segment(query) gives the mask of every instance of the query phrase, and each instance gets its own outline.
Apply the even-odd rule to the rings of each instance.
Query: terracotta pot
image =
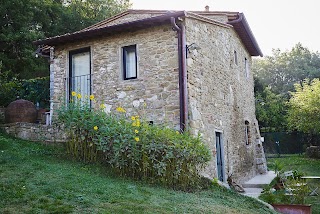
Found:
[[[35,123],[37,118],[37,111],[33,103],[29,101],[21,99],[10,103],[7,107],[5,113],[5,122],[8,123],[22,122]]]
[[[312,214],[311,205],[307,205],[293,204],[272,204],[272,205],[277,212],[285,214]]]

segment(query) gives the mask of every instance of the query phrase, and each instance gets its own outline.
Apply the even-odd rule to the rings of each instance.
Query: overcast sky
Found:
[[[320,0],[234,0],[130,0],[133,4],[133,9],[153,9],[176,10],[204,10],[205,5],[209,5],[211,11],[229,11],[242,12],[244,13],[254,35],[264,55],[271,55],[273,48],[280,48],[282,51],[289,50],[296,44],[300,42],[311,50],[320,52],[320,20],[319,16],[320,12]]]

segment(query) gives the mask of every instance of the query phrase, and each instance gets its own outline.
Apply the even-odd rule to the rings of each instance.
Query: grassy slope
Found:
[[[295,170],[297,170],[305,175],[312,176],[320,176],[320,159],[312,159],[305,157],[301,155],[283,155],[279,158],[269,158],[267,162],[268,162],[268,167],[273,170],[274,161],[276,160],[284,164],[284,171]],[[309,196],[305,199],[307,204],[312,204],[312,212],[315,213],[320,213],[320,196]],[[320,193],[320,180],[307,180],[308,184],[314,188],[318,185],[318,193]]]
[[[170,190],[160,187],[156,187],[133,181],[111,177],[102,166],[90,165],[71,161],[64,157],[63,147],[48,146],[7,137],[0,134],[0,213],[238,213],[273,213],[256,201],[250,198],[241,196],[231,191],[220,188],[193,193],[188,193]]]

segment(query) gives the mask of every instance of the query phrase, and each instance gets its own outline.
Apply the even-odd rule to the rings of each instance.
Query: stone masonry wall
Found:
[[[242,181],[247,180],[256,174],[255,157],[255,144],[257,136],[255,129],[256,124],[254,96],[253,89],[253,78],[251,73],[246,78],[245,65],[245,57],[251,66],[251,57],[246,50],[237,35],[232,28],[226,28],[217,26],[196,20],[186,18],[186,23],[187,43],[190,44],[194,42],[202,49],[191,51],[188,55],[187,63],[188,65],[188,85],[189,101],[190,123],[191,130],[196,134],[201,133],[211,149],[214,158],[206,170],[205,174],[216,177],[216,157],[215,132],[222,132],[224,151],[225,177],[232,176],[233,179],[241,183]],[[250,125],[250,145],[245,145],[245,121],[248,121]],[[235,63],[234,52],[237,51],[237,56],[238,64]]]
[[[50,142],[54,143],[59,142],[65,142],[67,138],[65,133],[63,132],[62,128],[56,125],[54,126],[48,126],[40,124],[28,123],[20,123],[0,124],[0,129],[4,131],[6,133],[15,137],[26,140],[35,141]]]
[[[246,77],[245,66],[245,57],[251,66],[251,57],[232,28],[224,28],[191,18],[185,18],[187,44],[195,43],[202,49],[189,52],[187,58],[190,129],[195,134],[200,133],[212,152],[213,158],[205,172],[209,177],[216,177],[216,161],[215,131],[221,132],[223,136],[225,171],[225,177],[232,176],[236,181],[241,182],[250,178],[257,173],[255,157],[258,134],[255,128],[257,124],[255,116],[255,107],[253,89],[253,78],[251,73]],[[170,25],[163,25],[147,29],[110,36],[83,42],[73,43],[55,48],[54,71],[54,111],[66,98],[65,78],[69,76],[68,55],[70,51],[90,46],[91,52],[92,90],[96,100],[92,107],[99,108],[99,104],[105,104],[107,112],[114,111],[119,106],[125,107],[128,115],[140,114],[146,121],[152,121],[156,124],[167,124],[178,129],[179,125],[178,59],[177,40],[177,34]],[[138,78],[131,80],[122,80],[122,63],[121,48],[129,45],[136,45],[138,61]],[[245,145],[245,121],[249,121],[250,131],[250,145]],[[127,15],[127,22],[131,18],[136,19],[138,15],[134,14],[133,16]],[[237,51],[237,65],[235,62],[234,51]],[[120,23],[124,20],[120,18],[114,23]],[[223,20],[223,16],[218,18]]]
[[[94,40],[57,47],[55,51],[54,70],[54,100],[55,102],[54,109],[58,109],[58,105],[65,97],[65,78],[69,76],[68,61],[68,54],[70,50],[75,50],[84,47],[91,47],[91,59],[92,87],[93,93],[97,102],[93,104],[94,108],[98,108],[102,103],[107,106],[106,111],[113,111],[119,106],[124,107],[129,115],[141,114],[148,121],[154,121],[155,124],[160,123],[167,123],[174,127],[179,127],[179,104],[178,81],[178,58],[176,33],[172,30],[170,25],[165,25],[144,30],[107,37]],[[123,80],[121,64],[122,64],[121,47],[130,45],[137,45],[138,69],[138,78],[130,80]]]

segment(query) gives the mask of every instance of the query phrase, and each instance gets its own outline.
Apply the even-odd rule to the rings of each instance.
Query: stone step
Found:
[[[266,174],[258,175],[254,177],[248,181],[242,184],[243,188],[262,188],[266,185],[270,184],[272,180],[276,177],[276,175],[274,171],[268,171]]]

